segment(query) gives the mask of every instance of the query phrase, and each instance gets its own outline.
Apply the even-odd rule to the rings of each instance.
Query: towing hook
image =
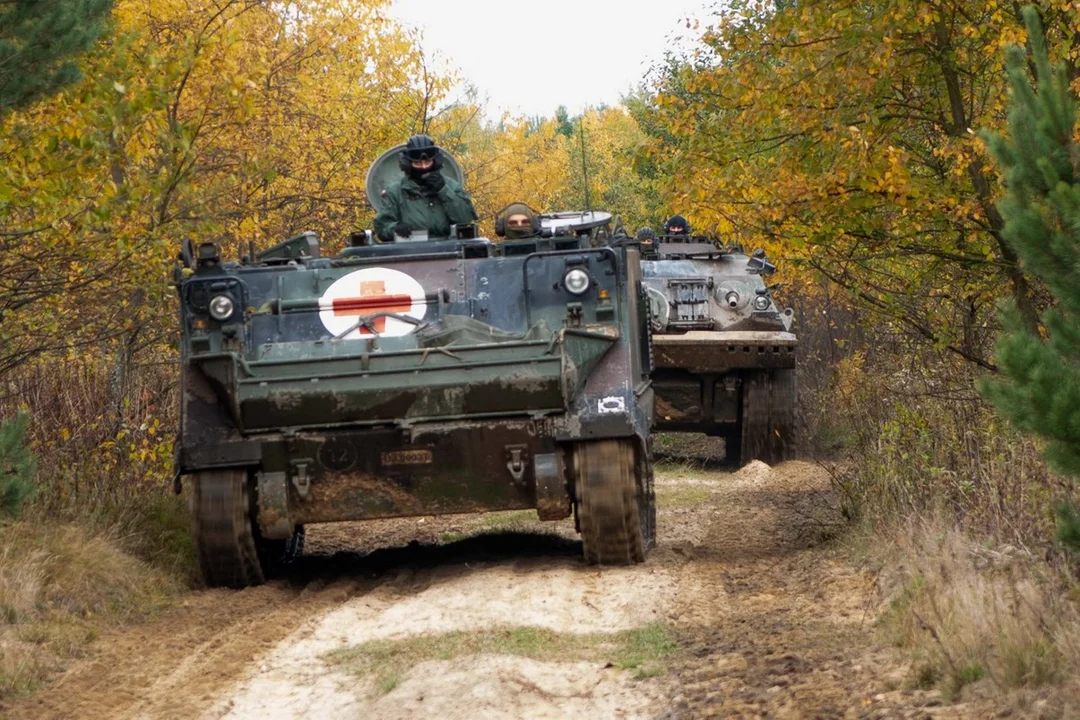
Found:
[[[524,454],[524,448],[520,447],[509,447],[507,450],[508,458],[506,464],[511,476],[515,482],[520,483],[524,477],[526,461]]]

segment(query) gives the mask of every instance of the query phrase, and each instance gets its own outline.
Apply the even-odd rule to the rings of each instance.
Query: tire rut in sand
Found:
[[[640,679],[605,662],[582,662],[573,657],[537,659],[504,652],[476,652],[418,662],[388,687],[380,687],[371,674],[347,672],[326,662],[334,653],[371,643],[415,642],[417,638],[438,638],[457,633],[480,633],[494,629],[539,628],[586,642],[590,636],[630,631],[657,623],[665,627],[709,622],[725,608],[723,585],[706,584],[691,559],[702,549],[716,507],[708,503],[686,508],[665,535],[665,544],[641,566],[600,569],[583,564],[570,523],[557,525],[553,534],[498,533],[477,535],[441,548],[442,562],[398,569],[397,575],[371,591],[357,595],[334,611],[312,618],[246,674],[206,716],[234,720],[274,716],[300,718],[364,715],[383,718],[654,717],[666,704],[668,682],[664,679]],[[502,548],[501,556],[487,557],[477,548]]]
[[[658,547],[641,566],[597,569],[584,564],[570,523],[553,526],[512,518],[513,532],[493,525],[491,515],[312,527],[310,551],[285,581],[240,592],[193,592],[185,607],[142,627],[102,640],[94,658],[29,703],[14,709],[13,717],[132,717],[283,718],[373,716],[384,718],[639,717],[964,717],[963,707],[939,707],[934,693],[898,690],[906,672],[888,649],[874,644],[869,626],[878,608],[873,576],[846,563],[841,554],[819,543],[829,490],[828,473],[808,463],[788,462],[772,468],[756,462],[734,473],[665,469],[656,473],[659,505]],[[377,643],[406,643],[514,628],[539,628],[560,640],[615,635],[655,623],[669,629],[680,644],[661,677],[642,679],[592,658],[500,651],[479,643],[480,650],[419,656],[390,682],[380,684],[373,673],[330,660],[336,651]]]
[[[407,536],[432,541],[437,534],[455,525],[453,520],[406,525],[396,522],[355,526],[328,526],[328,532],[316,532],[309,545],[311,553],[295,565],[288,578],[241,591],[220,589],[195,591],[185,597],[183,604],[144,624],[106,634],[90,648],[90,658],[75,664],[52,684],[27,700],[3,710],[11,720],[50,718],[108,719],[121,718],[191,718],[206,710],[259,658],[274,648],[308,618],[334,609],[355,594],[372,589],[398,568],[412,563],[438,564],[442,558],[412,546],[381,549]]]
[[[874,576],[846,562],[841,552],[819,542],[819,538],[836,522],[827,471],[812,464],[794,461],[773,468],[754,462],[732,475],[711,501],[718,507],[694,562],[704,587],[722,587],[727,607],[704,622],[683,626],[679,636],[685,650],[672,665],[674,687],[663,718],[735,717],[820,718],[863,717],[967,717],[964,707],[941,707],[940,693],[902,689],[908,673],[892,651],[874,643],[872,624],[882,599],[876,595]]]
[[[452,564],[401,573],[399,577],[321,617],[314,618],[269,656],[216,706],[210,717],[262,718],[274,710],[292,718],[347,716],[363,708],[377,717],[449,718],[549,716],[646,717],[658,691],[650,684],[633,682],[630,674],[606,667],[604,662],[544,661],[511,655],[482,653],[422,662],[408,670],[389,692],[382,691],[367,677],[353,675],[327,666],[327,655],[366,643],[487,631],[496,628],[539,628],[569,635],[616,633],[665,620],[679,586],[679,577],[662,567],[595,569],[572,557]]]
[[[352,590],[347,585],[308,592],[270,585],[241,592],[211,590],[193,594],[184,606],[142,626],[100,640],[90,660],[75,667],[32,700],[10,709],[10,718],[77,718],[89,720],[129,717],[190,717],[192,711],[211,700],[233,680],[238,668],[275,646],[309,613],[338,603]]]

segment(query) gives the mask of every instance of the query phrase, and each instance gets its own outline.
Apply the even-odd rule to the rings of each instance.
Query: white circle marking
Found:
[[[319,317],[325,328],[336,337],[354,326],[364,316],[371,317],[370,323],[378,336],[404,336],[414,331],[417,325],[378,313],[393,313],[422,320],[427,308],[424,289],[416,279],[401,271],[383,267],[370,267],[356,270],[341,277],[330,285],[319,299]],[[368,328],[354,328],[342,339],[357,339],[374,335]]]

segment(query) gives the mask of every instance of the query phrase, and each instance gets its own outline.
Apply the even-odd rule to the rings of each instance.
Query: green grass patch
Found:
[[[324,659],[348,672],[373,678],[375,687],[384,694],[394,689],[409,670],[419,664],[431,660],[451,660],[457,657],[480,654],[517,656],[543,661],[582,661],[605,662],[624,670],[634,671],[638,678],[654,677],[666,672],[665,659],[677,650],[677,645],[669,628],[662,623],[652,623],[640,628],[613,633],[572,634],[531,627],[504,627],[471,632],[455,632],[418,636],[396,641],[374,641],[328,654]]]
[[[942,685],[942,693],[946,700],[951,701],[958,699],[963,688],[984,678],[986,673],[984,665],[977,661],[972,661],[959,668],[947,677]]]
[[[445,545],[485,536],[495,536],[503,534],[542,535],[552,535],[561,534],[553,522],[540,520],[535,509],[522,510],[498,511],[483,513],[464,520],[460,526],[437,534],[436,539],[439,544]]]
[[[539,521],[536,510],[525,510],[503,511],[485,513],[479,518],[480,527],[486,530],[520,527],[537,524]]]
[[[169,493],[140,498],[123,507],[115,509],[113,523],[117,528],[124,549],[141,559],[175,577],[182,578],[191,584],[197,584],[200,579],[191,527],[191,516],[187,497]]]
[[[706,503],[712,495],[712,491],[708,486],[694,485],[669,485],[657,484],[656,489],[656,499],[658,507],[667,508],[693,507]]]
[[[443,545],[461,541],[473,536],[500,532],[510,530],[534,529],[541,524],[535,510],[523,510],[499,511],[484,513],[473,519],[469,520],[462,529],[439,533],[436,540]]]

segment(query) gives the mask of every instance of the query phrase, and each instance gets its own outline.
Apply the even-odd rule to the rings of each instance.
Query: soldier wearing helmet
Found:
[[[379,239],[392,242],[396,237],[407,237],[414,231],[427,231],[431,237],[449,238],[452,223],[461,225],[475,222],[478,218],[470,197],[458,182],[441,173],[443,162],[441,150],[427,134],[410,137],[399,157],[399,165],[405,175],[402,179],[390,184],[382,193],[382,204],[374,222]]]
[[[657,236],[655,232],[651,227],[643,226],[635,233],[635,238],[639,243],[653,245],[657,239]]]
[[[657,238],[655,231],[651,227],[645,226],[636,231],[635,239],[639,244],[640,251],[643,256],[650,255],[656,250]]]
[[[676,214],[668,219],[665,224],[665,232],[667,235],[682,236],[689,236],[690,232],[690,228],[686,219],[682,215]]]
[[[525,203],[516,202],[509,205],[497,213],[495,221],[497,235],[511,239],[522,239],[536,236],[539,232],[539,215]]]

